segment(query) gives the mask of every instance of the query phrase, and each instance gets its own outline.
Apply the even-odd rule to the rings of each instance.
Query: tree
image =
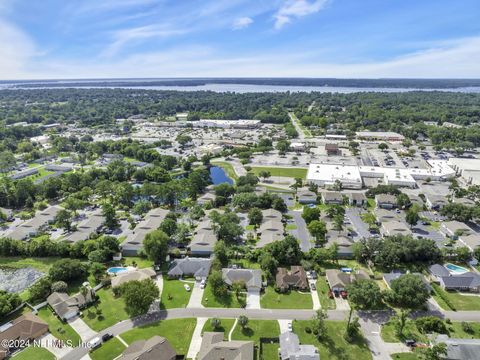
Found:
[[[66,292],[68,287],[68,285],[66,282],[62,281],[57,281],[52,284],[51,289],[52,292]]]
[[[169,238],[167,234],[160,230],[154,230],[146,235],[143,244],[144,250],[150,260],[151,260],[158,264],[162,264],[165,260],[168,253],[168,246]]]
[[[70,231],[71,229],[72,222],[71,213],[65,209],[61,209],[57,214],[55,218],[55,221],[58,227],[65,229],[66,231]]]
[[[281,153],[286,153],[290,148],[290,142],[286,140],[279,140],[276,145],[276,149]]]
[[[389,148],[388,144],[384,143],[380,143],[378,146],[379,149],[383,151],[387,150]]]
[[[256,229],[262,222],[263,218],[263,216],[262,212],[259,208],[253,207],[255,208],[251,208],[248,214],[249,222],[250,225],[254,225]]]
[[[220,240],[215,244],[214,251],[215,258],[219,261],[222,267],[226,267],[228,264],[228,260],[227,247],[225,244],[225,242]]]
[[[175,232],[177,228],[177,224],[176,220],[168,217],[166,218],[165,218],[161,224],[159,229],[161,230],[169,236],[171,237]]]
[[[49,277],[43,277],[37,281],[30,287],[28,292],[29,296],[29,301],[34,303],[43,301],[45,299],[51,294],[51,290],[52,282]]]
[[[311,207],[305,207],[303,208],[302,217],[305,221],[308,224],[314,220],[319,220],[320,218],[321,212],[319,208],[317,207],[309,208]]]
[[[397,206],[403,209],[405,209],[411,206],[411,201],[407,194],[401,193],[396,196],[396,200]]]
[[[421,351],[421,355],[424,360],[440,360],[444,358],[447,354],[447,345],[444,343],[438,343],[429,348],[426,348]]]
[[[412,274],[405,274],[391,282],[391,290],[388,294],[387,299],[393,304],[399,307],[414,310],[420,309],[427,301],[430,296],[429,292],[426,286],[423,282],[420,276]]]
[[[249,320],[247,316],[243,315],[241,315],[240,317],[239,315],[238,322],[242,329],[245,329],[247,327]]]
[[[271,175],[270,171],[263,170],[258,173],[259,178],[260,177],[263,178],[263,179],[265,182],[268,177],[269,179]]]
[[[2,318],[9,313],[18,307],[22,302],[22,301],[19,295],[14,293],[9,293],[5,291],[1,290],[0,291],[0,318]]]
[[[119,292],[124,300],[127,313],[131,316],[137,316],[141,314],[145,314],[155,299],[159,297],[159,289],[153,280],[149,279],[146,279],[141,281],[135,280],[126,282],[120,286]]]
[[[188,135],[183,134],[179,134],[176,138],[175,140],[180,144],[182,148],[187,144],[191,142],[192,140],[192,138]]]
[[[323,339],[327,336],[327,330],[325,320],[327,318],[327,314],[325,310],[317,310],[316,313],[313,318],[312,325],[312,330],[314,334],[317,338],[318,340]]]
[[[109,203],[105,203],[102,207],[102,214],[105,218],[104,225],[110,229],[114,229],[118,227],[120,225],[119,224],[114,207]]]
[[[228,295],[228,290],[226,285],[223,279],[221,271],[217,270],[213,270],[210,275],[209,278],[209,284],[212,288],[212,292],[215,297],[218,298],[222,298]]]
[[[279,264],[277,260],[268,252],[264,252],[259,256],[258,260],[258,264],[259,262],[261,268],[267,275],[268,279],[273,279],[276,273]]]
[[[411,228],[417,224],[420,218],[418,213],[416,210],[412,209],[411,209],[407,211],[405,218],[406,222],[410,225]]]
[[[212,328],[212,329],[217,330],[219,327],[220,329],[221,324],[221,320],[218,318],[212,318],[210,323]]]
[[[350,301],[354,303],[356,308],[361,309],[369,309],[367,310],[377,309],[381,305],[382,301],[382,294],[380,288],[376,282],[372,280],[358,280],[347,286],[347,290]]]
[[[86,277],[87,273],[87,266],[78,259],[61,259],[54,263],[49,270],[49,274],[50,278],[54,281],[66,281],[82,279]]]
[[[325,236],[327,232],[326,224],[324,221],[318,220],[314,220],[309,223],[307,227],[311,235],[314,237],[317,244],[321,244],[325,242]]]

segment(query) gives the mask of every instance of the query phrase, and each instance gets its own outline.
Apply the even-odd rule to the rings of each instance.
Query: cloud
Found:
[[[236,19],[233,24],[233,27],[231,27],[235,30],[238,30],[246,28],[252,24],[253,23],[253,19],[249,17],[243,17]]]
[[[280,8],[274,15],[275,21],[274,26],[276,30],[281,29],[285,25],[291,22],[293,18],[298,18],[306,16],[311,14],[316,13],[323,9],[330,0],[315,0],[311,2],[308,0],[286,0]]]

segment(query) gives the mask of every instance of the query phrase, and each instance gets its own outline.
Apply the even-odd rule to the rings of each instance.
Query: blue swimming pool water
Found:
[[[460,274],[468,272],[469,270],[463,267],[448,263],[449,264],[445,264],[445,266],[449,271],[453,273]]]
[[[116,274],[120,272],[127,271],[128,269],[124,267],[112,267],[106,270],[108,271],[106,272]]]

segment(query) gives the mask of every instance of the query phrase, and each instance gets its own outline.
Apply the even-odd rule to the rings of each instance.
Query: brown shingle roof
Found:
[[[301,266],[292,266],[290,272],[285,268],[278,268],[276,276],[276,286],[281,289],[284,290],[291,288],[291,287],[299,289],[308,289],[308,282],[304,268]]]

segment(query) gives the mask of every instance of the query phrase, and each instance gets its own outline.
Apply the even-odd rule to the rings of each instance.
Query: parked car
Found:
[[[335,297],[339,297],[339,291],[338,290],[334,290],[333,292]]]
[[[203,289],[204,289],[206,285],[206,281],[207,280],[203,279],[200,284],[200,288]]]
[[[412,339],[407,339],[406,341],[405,339],[405,344],[410,347],[415,347],[416,345],[416,341]]]
[[[292,322],[288,322],[288,331],[291,332],[293,331]]]
[[[316,290],[316,286],[315,283],[310,283],[310,286],[311,290]]]
[[[187,292],[191,291],[190,290],[190,286],[186,284],[184,284],[184,287]]]
[[[113,334],[109,333],[107,333],[102,336],[102,341],[105,342],[112,338],[113,338]]]
[[[340,295],[343,299],[346,299],[347,297],[347,292],[346,291],[342,291],[341,290]]]
[[[90,350],[91,351],[99,347],[102,343],[102,341],[100,337],[96,337],[94,338],[88,342],[88,347]]]

